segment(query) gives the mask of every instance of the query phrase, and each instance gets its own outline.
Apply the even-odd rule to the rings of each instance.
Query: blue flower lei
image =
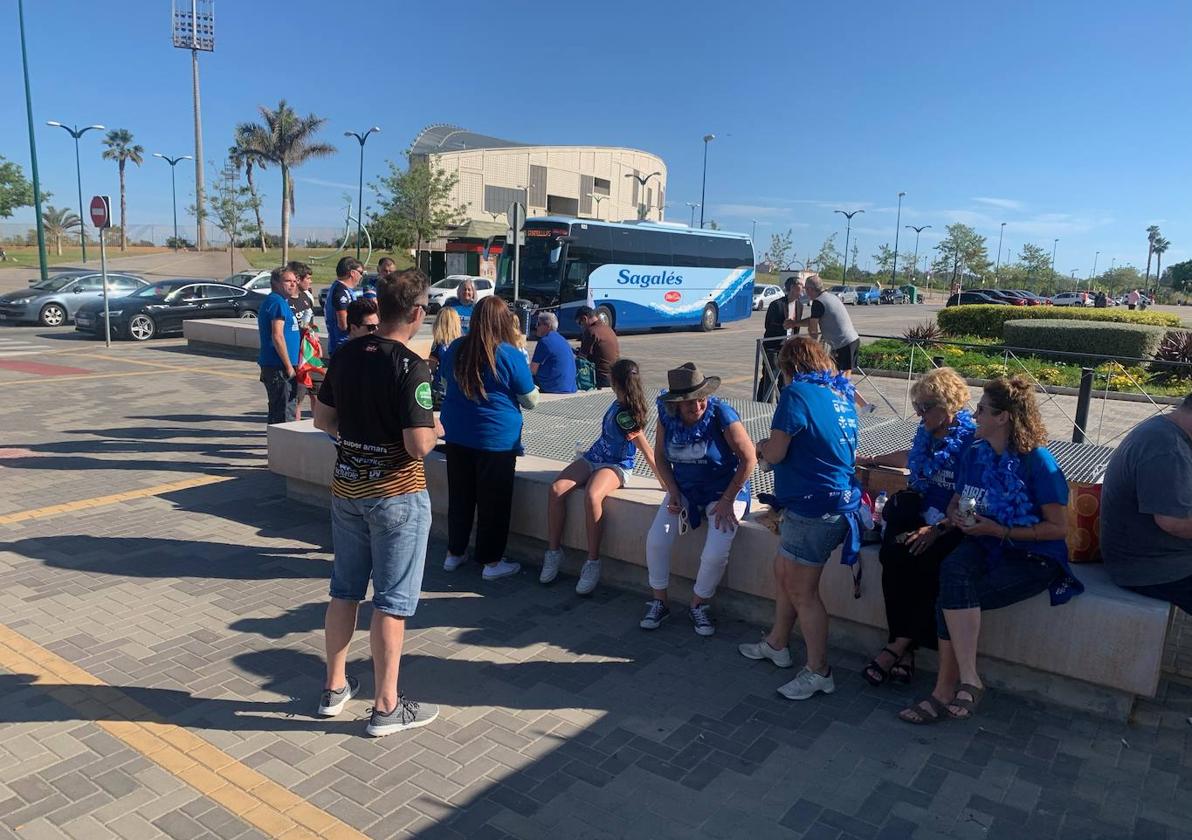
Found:
[[[937,472],[954,464],[961,449],[971,441],[975,428],[975,423],[971,414],[967,409],[961,409],[956,415],[944,438],[937,441],[921,422],[918,427],[908,456],[908,466],[910,473],[909,483],[912,488],[921,492],[928,488],[929,481]]]
[[[832,374],[826,371],[814,371],[816,372],[798,373],[793,375],[791,381],[808,383],[827,386],[839,392],[851,401],[855,392],[855,387],[846,375],[840,373]]]
[[[663,388],[657,401],[657,411],[659,421],[666,430],[669,441],[680,444],[689,444],[708,438],[710,434],[709,430],[718,413],[717,407],[721,400],[715,395],[708,396],[708,405],[703,415],[697,423],[692,426],[687,426],[678,416],[667,413],[665,409],[665,402],[662,398],[668,391]]]
[[[980,485],[985,489],[984,504],[987,517],[1005,526],[1022,526],[1036,524],[1041,520],[1031,512],[1034,506],[1025,484],[1017,473],[1020,462],[1020,456],[1009,447],[999,457],[988,443],[983,442],[975,448],[973,456],[982,476]]]

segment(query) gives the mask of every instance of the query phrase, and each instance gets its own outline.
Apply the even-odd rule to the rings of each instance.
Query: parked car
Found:
[[[492,280],[480,277],[456,274],[458,275],[450,275],[431,285],[429,292],[429,299],[428,314],[434,314],[451,300],[456,300],[459,285],[465,280],[472,280],[475,287],[477,300],[490,296],[494,293],[494,285]]]
[[[1027,290],[1008,290],[1023,297],[1027,302],[1027,306],[1051,305],[1050,299]]]
[[[271,271],[251,269],[234,274],[226,278],[221,282],[236,286],[267,296],[271,290]]]
[[[1051,297],[1052,304],[1056,306],[1084,306],[1091,307],[1095,304],[1091,296],[1081,292],[1068,291],[1059,293]]]
[[[769,284],[756,284],[754,288],[753,299],[753,310],[764,310],[774,300],[785,296],[785,292],[780,286]]]
[[[949,307],[958,305],[981,304],[993,304],[1006,305],[1006,301],[1000,298],[989,294],[987,290],[968,290],[950,296],[945,305]]]
[[[157,336],[181,332],[183,321],[191,319],[224,318],[254,319],[265,298],[239,287],[208,280],[181,278],[161,281],[141,287],[127,296],[109,301],[109,312],[113,337],[126,337],[140,342]],[[92,301],[80,307],[75,316],[76,330],[100,338],[104,334],[102,301]]]
[[[837,297],[843,303],[856,305],[858,302],[858,296],[856,291],[849,287],[844,285],[832,286],[829,291]]]
[[[60,326],[70,322],[79,308],[87,302],[103,301],[103,275],[98,272],[77,273],[65,272],[50,277],[36,288],[30,288],[0,295],[0,320],[35,322],[48,327]],[[148,282],[134,275],[108,272],[108,298],[126,295],[144,285]]]
[[[1028,302],[1026,298],[1020,294],[1009,290],[995,289],[985,289],[984,292],[992,297],[997,298],[1010,305],[1019,306],[1027,306]]]
[[[885,304],[906,304],[910,301],[908,296],[901,288],[889,288],[881,290],[880,303]]]
[[[881,291],[877,286],[871,285],[856,285],[855,289],[857,296],[857,304],[861,305],[878,304],[881,302]]]

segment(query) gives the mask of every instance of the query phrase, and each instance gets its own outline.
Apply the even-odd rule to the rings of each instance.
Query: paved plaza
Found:
[[[533,571],[487,585],[472,568],[446,575],[439,567],[444,545],[432,543],[424,600],[408,631],[401,687],[415,699],[441,704],[444,716],[424,729],[375,741],[361,736],[372,690],[366,634],[355,638],[349,665],[365,689],[338,720],[313,718],[322,676],[322,621],[330,559],[328,513],[287,501],[282,482],[265,469],[264,394],[251,361],[189,355],[180,339],[104,348],[64,330],[0,327],[3,436],[0,448],[0,838],[176,837],[663,838],[1192,838],[1192,684],[1171,678],[1126,726],[993,692],[972,721],[914,729],[893,714],[931,684],[924,673],[910,687],[872,689],[860,678],[861,656],[833,651],[838,692],[796,705],[774,693],[791,675],[737,655],[738,642],[756,639],[762,628],[725,620],[714,638],[698,638],[681,617],[651,635],[636,628],[646,591],[601,589],[590,599],[576,598],[569,579],[541,588]],[[740,327],[710,336],[634,336],[622,345],[657,381],[698,342],[731,395],[749,394],[734,354],[756,334]]]

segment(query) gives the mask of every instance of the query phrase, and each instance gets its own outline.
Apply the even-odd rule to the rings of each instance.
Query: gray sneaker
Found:
[[[831,671],[825,676],[804,667],[793,680],[785,684],[777,689],[778,693],[790,700],[807,700],[817,693],[832,694],[835,690],[835,684]]]
[[[390,713],[382,713],[373,708],[370,721],[366,728],[367,734],[374,737],[381,737],[406,730],[425,726],[438,717],[440,708],[435,704],[421,703],[408,700],[399,693],[397,705]]]
[[[771,647],[765,638],[755,643],[740,643],[738,650],[745,657],[752,660],[758,660],[767,659],[780,668],[792,668],[793,662],[789,649],[777,650]]]
[[[599,560],[589,560],[583,564],[575,590],[578,595],[590,595],[596,587],[599,581],[601,569],[601,564]]]
[[[552,550],[548,549],[545,553],[539,579],[540,583],[547,584],[553,582],[556,578],[564,555],[561,549]]]
[[[333,717],[339,714],[350,699],[359,693],[359,682],[355,677],[348,676],[344,687],[336,691],[324,690],[321,695],[320,703],[316,713],[321,716]]]

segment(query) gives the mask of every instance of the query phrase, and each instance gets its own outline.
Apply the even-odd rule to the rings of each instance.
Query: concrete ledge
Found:
[[[1117,719],[1127,718],[1135,697],[1154,697],[1157,688],[1170,607],[1113,586],[1101,566],[1077,566],[1077,572],[1088,591],[1065,606],[1051,608],[1045,593],[1012,607],[984,614],[981,638],[982,670],[991,685]],[[851,572],[834,558],[823,575],[821,593],[831,616],[832,644],[869,656],[885,642],[886,626],[876,547],[863,551],[864,581],[861,599],[853,599]],[[645,590],[644,538],[663,495],[652,481],[633,476],[628,486],[606,500],[603,581]],[[772,620],[772,566],[778,540],[767,528],[747,521],[734,541],[732,556],[717,601],[718,612],[766,625]],[[335,452],[331,440],[307,420],[268,427],[269,469],[287,478],[288,495],[304,502],[327,506]],[[546,535],[545,506],[549,486],[562,462],[528,456],[519,459],[511,528],[510,553],[538,564]],[[689,597],[703,541],[703,530],[680,537],[672,560],[673,594],[679,601]],[[575,575],[582,561],[585,536],[581,495],[570,496],[564,543],[569,550],[565,571]],[[447,497],[445,458],[434,452],[427,460],[427,476],[436,533],[445,530]],[[934,666],[926,654],[922,664]]]
[[[188,348],[198,352],[256,358],[260,347],[259,331],[256,319],[195,319],[183,321],[183,334],[188,343]],[[430,338],[418,338],[408,344],[412,350],[425,358],[429,355],[431,344]]]

